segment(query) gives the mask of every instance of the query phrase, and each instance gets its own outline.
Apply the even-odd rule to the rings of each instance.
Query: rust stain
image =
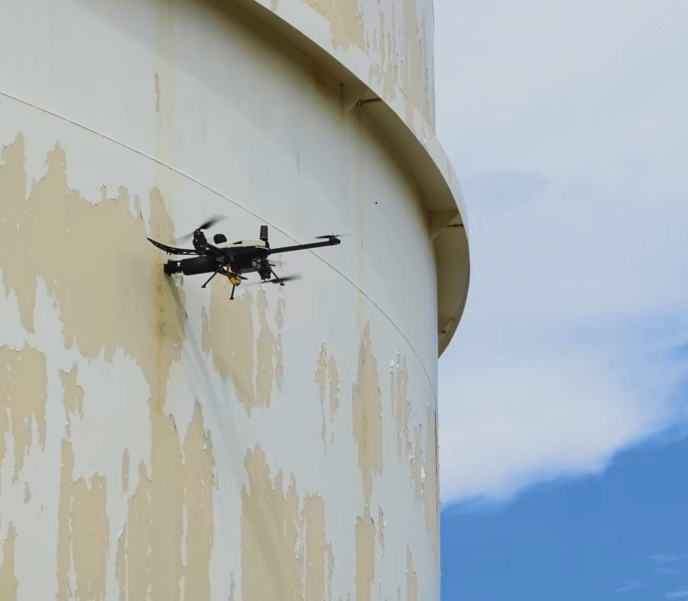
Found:
[[[62,461],[60,495],[58,507],[58,542],[57,561],[58,601],[66,601],[72,599],[79,601],[87,601],[106,598],[106,569],[109,540],[109,522],[106,509],[107,503],[107,481],[105,476],[94,474],[90,479],[81,478],[73,482],[74,456],[71,442],[62,440]],[[76,590],[72,591],[69,574],[73,568],[76,578]]]
[[[30,346],[26,345],[22,351],[16,351],[6,347],[0,347],[0,466],[4,458],[6,451],[5,435],[11,432],[14,443],[14,473],[13,480],[17,481],[33,442],[33,423],[37,423],[39,446],[45,448],[46,425],[45,412],[47,396],[47,382],[46,359],[44,354]]]
[[[335,565],[326,541],[325,509],[323,500],[317,495],[307,495],[301,504],[293,476],[288,487],[284,492],[284,477],[281,470],[272,481],[264,452],[257,447],[246,454],[245,464],[249,477],[250,491],[242,490],[241,546],[242,568],[242,600],[247,601],[262,601],[266,599],[279,599],[283,601],[324,601],[326,586],[326,566]]]
[[[360,345],[357,381],[353,389],[353,425],[354,435],[358,445],[358,457],[362,475],[362,485],[365,499],[367,504],[371,496],[374,476],[382,474],[383,468],[382,421],[381,393],[379,387],[377,361],[373,355],[369,321],[365,327]]]
[[[8,527],[7,536],[3,545],[3,560],[0,569],[0,598],[3,601],[17,601],[18,582],[15,573],[15,562],[14,557],[15,553],[16,531],[14,526],[11,522]]]

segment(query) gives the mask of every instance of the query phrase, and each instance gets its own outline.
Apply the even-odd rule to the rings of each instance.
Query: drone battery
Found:
[[[217,267],[217,263],[213,257],[200,256],[202,257],[186,259],[179,261],[179,267],[181,272],[185,275],[192,275],[211,272],[214,272]]]

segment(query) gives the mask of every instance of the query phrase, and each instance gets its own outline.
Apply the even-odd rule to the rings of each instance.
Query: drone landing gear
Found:
[[[284,282],[280,279],[274,271],[274,270],[271,269],[271,272],[275,279],[280,285],[280,286],[284,286]]]

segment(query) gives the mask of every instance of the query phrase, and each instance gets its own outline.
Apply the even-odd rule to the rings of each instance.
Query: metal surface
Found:
[[[448,273],[459,294],[448,299],[460,316],[465,281],[451,277],[456,265],[468,261],[463,228],[445,228],[459,219],[456,201],[431,218],[427,193],[437,172],[409,167],[409,157],[425,151],[426,164],[439,164],[416,129],[398,121],[397,104],[433,123],[432,81],[424,79],[422,95],[393,100],[390,89],[409,90],[431,63],[431,13],[425,3],[381,2],[337,3],[343,13],[327,14],[329,3],[271,3],[272,23],[258,4],[218,2],[30,0],[18,3],[1,0],[0,53],[7,58],[0,72],[0,404],[0,590],[6,599],[243,599],[438,599],[439,559],[436,436],[436,381],[438,338],[438,277]],[[170,245],[214,213],[228,217],[207,231],[239,241],[269,224],[271,248],[305,243],[326,231],[351,233],[339,246],[284,255],[280,273],[304,275],[286,286],[240,286],[232,303],[227,283],[216,278],[203,290],[204,276],[164,276],[164,254],[146,241],[147,236]],[[384,87],[383,102],[356,104],[362,98],[348,56],[360,57],[375,32],[375,11],[384,11],[383,28],[397,28],[404,58],[420,46],[405,33],[424,20],[423,56],[413,58],[416,71]],[[329,58],[307,48],[326,48],[325,29],[335,50]],[[434,255],[441,240],[448,240],[447,265]],[[299,21],[299,28],[282,17],[287,13]],[[445,233],[459,238],[453,247]]]

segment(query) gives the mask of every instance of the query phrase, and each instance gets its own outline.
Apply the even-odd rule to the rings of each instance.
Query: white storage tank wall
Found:
[[[0,459],[0,590],[6,599],[438,599],[439,565],[436,424],[437,312],[435,259],[421,191],[403,157],[365,109],[347,104],[338,77],[239,4],[200,2],[101,2],[35,0],[4,3],[0,32],[0,134],[0,356]],[[146,241],[146,235],[170,243],[218,212],[228,218],[210,233],[223,232],[232,240],[257,236],[261,224],[269,224],[271,246],[310,242],[316,234],[349,233],[340,246],[282,255],[277,272],[303,276],[285,286],[242,285],[231,303],[226,280],[201,290],[202,276],[169,279],[162,275],[163,255]],[[431,116],[431,94],[425,93],[419,111]]]

